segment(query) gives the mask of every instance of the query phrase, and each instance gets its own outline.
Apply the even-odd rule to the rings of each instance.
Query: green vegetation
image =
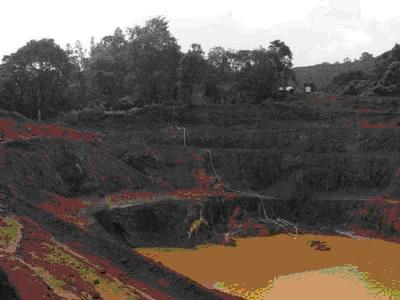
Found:
[[[296,77],[300,85],[309,82],[316,84],[318,90],[325,90],[331,85],[334,78],[342,73],[361,72],[367,75],[373,74],[375,67],[375,60],[371,54],[365,52],[361,55],[360,59],[352,61],[347,60],[342,63],[337,62],[333,64],[328,63],[324,63],[313,66],[302,67],[298,67],[293,69],[296,74]]]
[[[176,39],[169,30],[168,22],[161,16],[149,20],[142,26],[135,26],[124,30],[117,28],[113,35],[105,36],[97,44],[92,40],[90,51],[84,50],[78,41],[74,47],[68,45],[65,51],[51,39],[32,40],[15,53],[4,57],[0,70],[0,108],[17,111],[37,120],[48,119],[63,111],[67,111],[89,107],[126,110],[135,107],[154,103],[163,104],[182,103],[180,104],[206,103],[259,102],[273,96],[280,85],[286,85],[289,79],[294,79],[292,68],[292,51],[283,41],[275,40],[265,48],[260,46],[259,49],[234,51],[218,47],[211,49],[206,57],[200,45],[194,44],[187,53],[182,53]]]
[[[294,70],[299,83],[311,82],[315,83],[320,90],[335,94],[354,95],[359,95],[365,93],[386,96],[393,96],[400,95],[400,45],[396,44],[392,49],[375,58],[370,54],[366,52],[362,54],[359,60],[352,61],[346,60],[342,63],[337,63],[333,64],[325,63],[315,66],[295,68]]]
[[[17,51],[17,52],[3,58],[4,65],[0,66],[0,91],[1,101],[5,108],[16,110],[30,117],[35,117],[40,120],[61,108],[69,108],[66,105],[66,97],[65,93],[68,86],[72,84],[72,75],[75,67],[70,60],[66,52],[62,49],[51,39],[43,39],[39,41],[31,41]]]
[[[4,249],[17,242],[18,239],[19,229],[20,226],[17,220],[11,217],[7,217],[3,218],[0,218],[0,249]]]

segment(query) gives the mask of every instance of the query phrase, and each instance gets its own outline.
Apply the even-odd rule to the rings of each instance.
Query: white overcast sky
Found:
[[[193,42],[199,43],[207,50],[214,46],[222,46],[235,49],[245,48],[249,49],[264,45],[276,38],[282,39],[293,49],[296,66],[314,64],[326,61],[330,62],[341,61],[346,57],[357,58],[364,50],[377,55],[391,48],[396,42],[400,42],[400,0],[287,0],[283,1],[273,0],[200,0],[82,0],[0,0],[0,57],[15,51],[29,40],[52,37],[62,46],[80,39],[86,47],[93,35],[97,41],[104,35],[111,34],[117,26],[124,28],[142,23],[148,18],[159,15],[165,16],[170,22],[171,30],[184,50]]]

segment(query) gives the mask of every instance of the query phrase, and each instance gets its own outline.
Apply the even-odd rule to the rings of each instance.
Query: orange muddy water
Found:
[[[149,249],[138,249],[137,251],[188,277],[209,288],[213,288],[248,299],[353,299],[400,299],[400,245],[394,243],[378,240],[358,240],[345,237],[305,235],[292,238],[286,235],[280,235],[272,237],[237,239],[237,247],[211,246],[201,246],[194,250],[157,248]],[[326,242],[331,251],[318,251],[308,245],[311,240]]]

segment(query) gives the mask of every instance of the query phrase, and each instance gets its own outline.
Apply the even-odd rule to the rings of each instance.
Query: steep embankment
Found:
[[[93,223],[90,212],[106,207],[105,195],[122,189],[137,190],[151,184],[150,179],[106,151],[100,135],[55,125],[41,125],[33,123],[21,123],[9,118],[2,118],[0,122],[2,135],[1,151],[0,196],[0,233],[1,237],[0,252],[0,268],[6,272],[11,285],[15,286],[19,297],[23,299],[39,299],[49,297],[53,299],[116,299],[122,297],[130,297],[134,299],[184,299],[225,298],[231,297],[202,288],[193,282],[158,265],[134,253],[130,247],[119,243]],[[3,278],[2,283],[7,284]]]
[[[134,298],[181,299],[229,298],[230,296],[204,288],[184,277],[135,253],[134,248],[140,246],[178,246],[189,247],[207,242],[232,245],[236,236],[263,236],[285,231],[296,231],[333,233],[338,230],[395,239],[399,237],[399,171],[398,114],[384,98],[376,99],[382,105],[373,105],[375,99],[366,99],[306,96],[289,103],[268,103],[258,106],[163,107],[154,106],[126,113],[83,112],[70,114],[56,124],[38,124],[3,116],[0,120],[1,143],[0,148],[0,201],[1,233],[6,243],[0,245],[0,265],[21,297],[27,299],[29,293],[56,298],[98,298],[111,299],[129,295]]]

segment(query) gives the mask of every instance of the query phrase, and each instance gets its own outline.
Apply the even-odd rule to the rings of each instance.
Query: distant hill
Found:
[[[393,48],[374,58],[371,54],[364,52],[358,60],[332,64],[324,63],[313,66],[293,68],[300,87],[305,83],[316,83],[317,89],[330,93],[351,95],[370,94],[385,96],[400,96],[400,44],[396,44]]]
[[[367,59],[362,60],[358,60],[351,62],[329,64],[331,63],[324,63],[312,66],[302,67],[298,67],[293,69],[296,75],[297,80],[300,86],[303,86],[303,83],[311,82],[316,84],[318,90],[322,90],[326,89],[332,81],[333,78],[342,73],[357,71],[361,71],[367,74],[372,74],[374,70],[375,64],[375,59],[371,57]]]

